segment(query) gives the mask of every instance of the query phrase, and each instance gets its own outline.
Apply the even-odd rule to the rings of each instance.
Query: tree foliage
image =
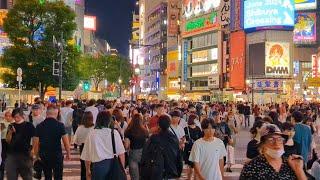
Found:
[[[58,84],[58,78],[53,76],[53,67],[52,69],[53,60],[59,60],[58,50],[54,48],[52,39],[54,35],[58,40],[63,39],[66,41],[71,40],[76,27],[74,20],[75,18],[75,13],[61,1],[55,2],[47,2],[41,5],[38,0],[16,0],[13,8],[8,13],[7,17],[4,22],[4,31],[8,33],[8,36],[13,45],[5,50],[2,61],[3,66],[8,68],[15,72],[18,67],[23,68],[23,84],[27,89],[38,88],[40,82],[42,86],[41,93],[42,96],[46,91],[47,87],[52,86],[56,87]],[[76,48],[71,45],[66,45],[64,53],[63,76],[63,89],[68,90],[73,90],[79,82],[79,72],[76,66],[76,61],[80,55]],[[16,75],[14,74],[5,73],[3,76],[5,82],[11,87],[16,87]]]
[[[118,83],[118,80],[121,79],[124,85],[128,85],[131,77],[132,72],[131,67],[129,62],[126,58],[119,56],[114,56],[110,55],[106,56],[100,56],[96,58],[88,55],[85,56],[80,59],[79,64],[79,69],[81,69],[81,78],[84,80],[92,80],[94,84],[95,90],[98,90],[98,86],[103,80],[107,80],[110,83]]]

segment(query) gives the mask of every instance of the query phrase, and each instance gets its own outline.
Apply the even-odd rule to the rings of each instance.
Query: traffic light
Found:
[[[84,92],[86,92],[90,91],[90,83],[87,81],[86,80],[83,84],[83,88]]]

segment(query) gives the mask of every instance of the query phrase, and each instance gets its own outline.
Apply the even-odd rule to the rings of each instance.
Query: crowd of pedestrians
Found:
[[[315,103],[297,103],[290,106],[286,103],[276,104],[254,105],[240,102],[210,103],[179,101],[142,101],[132,102],[126,101],[84,100],[66,101],[55,103],[43,102],[38,99],[31,105],[24,104],[14,109],[5,111],[1,125],[2,147],[0,173],[0,179],[16,180],[20,176],[26,180],[34,178],[40,179],[43,174],[46,179],[63,179],[63,162],[70,159],[70,149],[74,148],[80,151],[81,180],[125,179],[125,169],[128,169],[131,180],[176,179],[181,176],[184,164],[188,167],[187,174],[187,179],[214,180],[222,180],[225,172],[232,172],[232,167],[235,163],[235,155],[237,140],[237,135],[242,128],[250,133],[252,138],[248,143],[246,157],[247,157],[239,179],[320,179],[320,165],[318,160],[315,139],[320,134],[319,111],[320,105]],[[63,157],[63,148],[67,153]],[[119,175],[116,179],[115,174]]]

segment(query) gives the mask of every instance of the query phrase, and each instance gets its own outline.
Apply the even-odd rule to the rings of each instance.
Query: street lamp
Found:
[[[118,81],[119,87],[119,98],[123,97],[122,96],[122,86],[121,88],[122,81],[121,76]]]

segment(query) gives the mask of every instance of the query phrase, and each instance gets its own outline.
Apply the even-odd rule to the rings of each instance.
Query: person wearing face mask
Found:
[[[306,180],[307,177],[303,169],[303,161],[301,156],[295,155],[291,155],[287,158],[288,157],[283,156],[285,152],[284,149],[284,145],[289,137],[281,133],[280,129],[276,125],[270,124],[265,124],[261,129],[261,136],[259,145],[260,155],[254,159],[244,166],[241,172],[240,176],[240,180],[253,180],[257,179],[270,180],[274,179],[275,180]]]

